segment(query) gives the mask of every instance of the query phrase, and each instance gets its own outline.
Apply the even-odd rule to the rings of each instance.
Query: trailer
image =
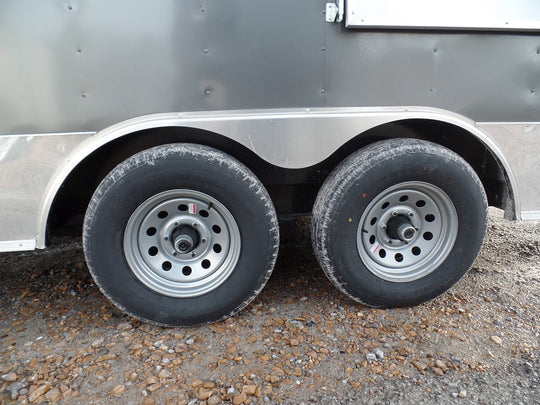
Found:
[[[88,267],[97,285],[119,309],[146,322],[168,326],[193,325],[216,321],[239,312],[257,296],[271,275],[279,250],[279,218],[311,213],[313,250],[324,272],[336,287],[355,301],[382,308],[418,305],[445,292],[467,272],[481,248],[486,228],[488,205],[501,208],[510,220],[540,219],[540,6],[536,0],[498,1],[357,0],[189,1],[159,0],[7,0],[0,2],[0,252],[42,249],[67,226],[80,226]]]

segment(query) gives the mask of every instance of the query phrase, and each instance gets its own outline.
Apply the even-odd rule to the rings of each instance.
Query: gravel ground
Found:
[[[480,256],[469,273],[449,292],[429,303],[410,309],[378,310],[357,305],[335,290],[324,276],[307,245],[282,247],[274,275],[259,297],[242,313],[226,321],[199,328],[169,329],[146,325],[121,314],[101,295],[87,271],[79,240],[65,240],[44,253],[0,254],[0,403],[184,404],[255,403],[357,403],[540,404],[540,324],[538,316],[540,305],[540,222],[505,222],[498,210],[491,210],[487,237]]]

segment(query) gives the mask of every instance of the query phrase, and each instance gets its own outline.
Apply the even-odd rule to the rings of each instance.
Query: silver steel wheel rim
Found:
[[[151,197],[142,203],[132,214],[125,229],[123,244],[126,259],[135,277],[147,287],[160,294],[178,298],[199,296],[215,289],[227,279],[236,267],[240,253],[241,245],[240,231],[233,216],[224,205],[214,198],[204,193],[192,190],[179,189],[164,192]]]
[[[393,282],[410,282],[426,276],[438,268],[451,252],[457,236],[458,226],[457,212],[451,200],[445,192],[434,185],[423,182],[413,181],[398,184],[385,190],[375,197],[365,210],[360,220],[357,232],[357,249],[364,264],[373,274],[382,279]]]

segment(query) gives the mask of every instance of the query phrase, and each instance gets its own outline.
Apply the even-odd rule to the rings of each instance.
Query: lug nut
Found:
[[[409,215],[408,213],[409,217],[413,217],[414,215],[414,213],[410,212],[409,211]]]
[[[388,229],[387,228],[387,225],[385,224],[384,224],[380,227],[384,230]]]
[[[393,217],[396,217],[398,215],[397,211],[393,211],[392,214]]]

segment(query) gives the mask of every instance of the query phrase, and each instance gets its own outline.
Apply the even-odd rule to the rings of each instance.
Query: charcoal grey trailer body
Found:
[[[220,319],[243,308],[262,289],[274,266],[279,238],[277,216],[313,212],[313,246],[324,271],[341,290],[358,301],[378,306],[412,305],[440,294],[458,280],[475,259],[484,234],[486,202],[504,209],[508,219],[540,219],[540,6],[534,1],[502,2],[385,1],[347,0],[331,3],[315,0],[277,1],[45,1],[13,0],[0,3],[0,252],[46,248],[49,236],[68,223],[83,223],[87,261],[97,283],[118,307],[144,320],[168,325],[191,324]]]

